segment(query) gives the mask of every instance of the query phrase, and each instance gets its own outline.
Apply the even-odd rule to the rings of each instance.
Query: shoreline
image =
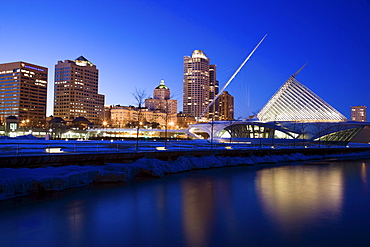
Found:
[[[263,148],[250,147],[246,148],[240,145],[228,146],[220,148],[210,148],[202,147],[174,149],[144,150],[129,150],[121,151],[112,149],[102,152],[98,152],[92,148],[92,145],[84,147],[84,150],[72,152],[69,147],[68,151],[62,151],[58,153],[54,153],[50,152],[50,147],[43,145],[42,150],[49,150],[49,152],[21,153],[14,155],[0,155],[0,168],[22,168],[26,167],[33,168],[38,167],[53,166],[57,167],[70,165],[87,166],[101,166],[110,163],[132,163],[143,158],[150,159],[156,159],[170,162],[182,157],[201,157],[206,156],[229,157],[260,157],[268,155],[289,155],[297,153],[310,156],[313,155],[322,155],[357,153],[370,151],[370,146],[362,147],[293,147],[261,147]],[[52,147],[60,151],[61,147]],[[157,148],[163,148],[158,145]]]
[[[84,186],[95,183],[118,182],[123,182],[131,180],[135,177],[144,176],[160,178],[168,174],[173,174],[192,170],[201,169],[238,166],[271,165],[286,162],[293,162],[330,159],[357,159],[370,157],[370,151],[368,148],[367,151],[343,153],[336,153],[320,155],[309,155],[298,152],[287,154],[267,154],[263,156],[257,156],[253,155],[241,157],[237,156],[210,155],[206,156],[180,156],[173,160],[162,160],[154,158],[143,157],[134,161],[129,163],[115,162],[108,162],[103,165],[84,165],[46,166],[34,168],[0,168],[0,200],[4,200],[33,193],[38,193],[48,191],[60,191],[69,188]]]

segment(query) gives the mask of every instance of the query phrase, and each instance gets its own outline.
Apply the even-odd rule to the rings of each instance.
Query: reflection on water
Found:
[[[66,215],[68,223],[69,235],[73,238],[75,242],[81,242],[80,236],[82,235],[83,230],[85,213],[84,211],[85,207],[84,202],[83,200],[74,200],[69,202],[66,206]]]
[[[340,166],[327,166],[318,168],[317,166],[311,165],[309,166],[287,166],[270,169],[259,170],[257,173],[256,185],[261,204],[271,220],[276,221],[279,225],[279,229],[290,231],[299,231],[301,227],[309,226],[313,223],[310,221],[318,215],[325,215],[327,220],[331,220],[333,224],[341,217],[343,198],[343,171]]]
[[[0,202],[0,246],[180,246],[200,247],[212,246],[370,246],[370,219],[369,170],[370,160],[363,161],[319,162],[311,162],[281,166],[236,167],[196,171],[172,175],[161,179],[139,178],[128,184],[107,184],[73,189],[55,193],[22,197]]]
[[[368,171],[366,163],[363,162],[361,165],[361,177],[365,191],[367,189],[368,185],[368,174],[367,176]]]
[[[183,222],[184,233],[186,240],[187,246],[207,246],[208,239],[211,225],[214,218],[214,194],[213,182],[208,179],[202,179],[202,186],[199,186],[199,182],[196,178],[191,180],[187,180],[183,182],[181,188],[182,192],[183,204],[182,214]]]

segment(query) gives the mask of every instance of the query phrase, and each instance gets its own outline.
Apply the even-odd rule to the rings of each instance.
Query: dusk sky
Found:
[[[263,36],[269,34],[265,40],[227,90],[235,97],[235,117],[245,117],[248,113],[248,91],[250,96],[250,114],[258,112],[289,76],[295,73],[303,64],[308,63],[297,77],[298,80],[346,116],[349,117],[350,106],[359,105],[370,106],[370,0],[280,1],[266,0],[192,1],[171,1],[167,0],[147,1],[114,1],[108,0],[70,1],[49,1],[0,0],[0,63],[20,61],[32,63],[49,68],[49,87],[47,116],[52,115],[54,67],[58,60],[73,60],[82,55],[96,65],[99,70],[99,93],[104,94],[106,98],[105,104],[136,105],[133,95],[135,88],[145,89],[149,97],[162,78],[170,89],[174,99],[179,100],[179,110],[182,110],[183,56],[190,55],[194,49],[203,50],[217,68],[217,79],[222,87]]]

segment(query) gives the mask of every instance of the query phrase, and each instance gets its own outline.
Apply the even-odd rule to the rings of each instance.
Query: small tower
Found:
[[[145,107],[152,111],[166,113],[167,122],[171,122],[175,123],[176,121],[177,107],[177,100],[171,99],[170,98],[170,90],[165,84],[164,80],[161,80],[159,85],[154,89],[153,94],[153,98],[151,98],[145,99]]]
[[[159,86],[157,86],[154,90],[154,94],[153,92],[154,99],[165,100],[171,99],[170,98],[170,90],[165,84],[164,80],[162,79]]]

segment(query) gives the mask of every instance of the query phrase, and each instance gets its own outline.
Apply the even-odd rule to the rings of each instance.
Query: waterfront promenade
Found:
[[[103,165],[107,163],[130,163],[143,158],[152,159],[156,159],[164,161],[172,161],[181,156],[190,157],[215,156],[226,157],[250,157],[255,156],[259,157],[271,155],[289,155],[297,153],[305,155],[319,155],[342,154],[370,152],[370,145],[339,147],[341,146],[327,147],[325,145],[315,146],[273,146],[269,145],[259,146],[255,146],[245,143],[210,143],[206,141],[199,140],[193,141],[142,141],[138,143],[134,141],[49,141],[30,140],[11,141],[2,141],[0,148],[0,168],[38,167],[49,166],[80,165]]]
[[[164,142],[144,141],[137,146],[135,141],[29,141],[13,141],[3,142],[0,146],[0,200],[22,195],[47,191],[58,191],[68,188],[87,185],[92,183],[121,182],[130,180],[135,177],[145,176],[160,177],[170,174],[193,170],[233,166],[250,166],[262,164],[275,164],[281,162],[293,162],[297,161],[362,158],[370,156],[370,146],[327,147],[323,146],[252,146],[246,143],[211,144],[205,141],[178,141]]]

